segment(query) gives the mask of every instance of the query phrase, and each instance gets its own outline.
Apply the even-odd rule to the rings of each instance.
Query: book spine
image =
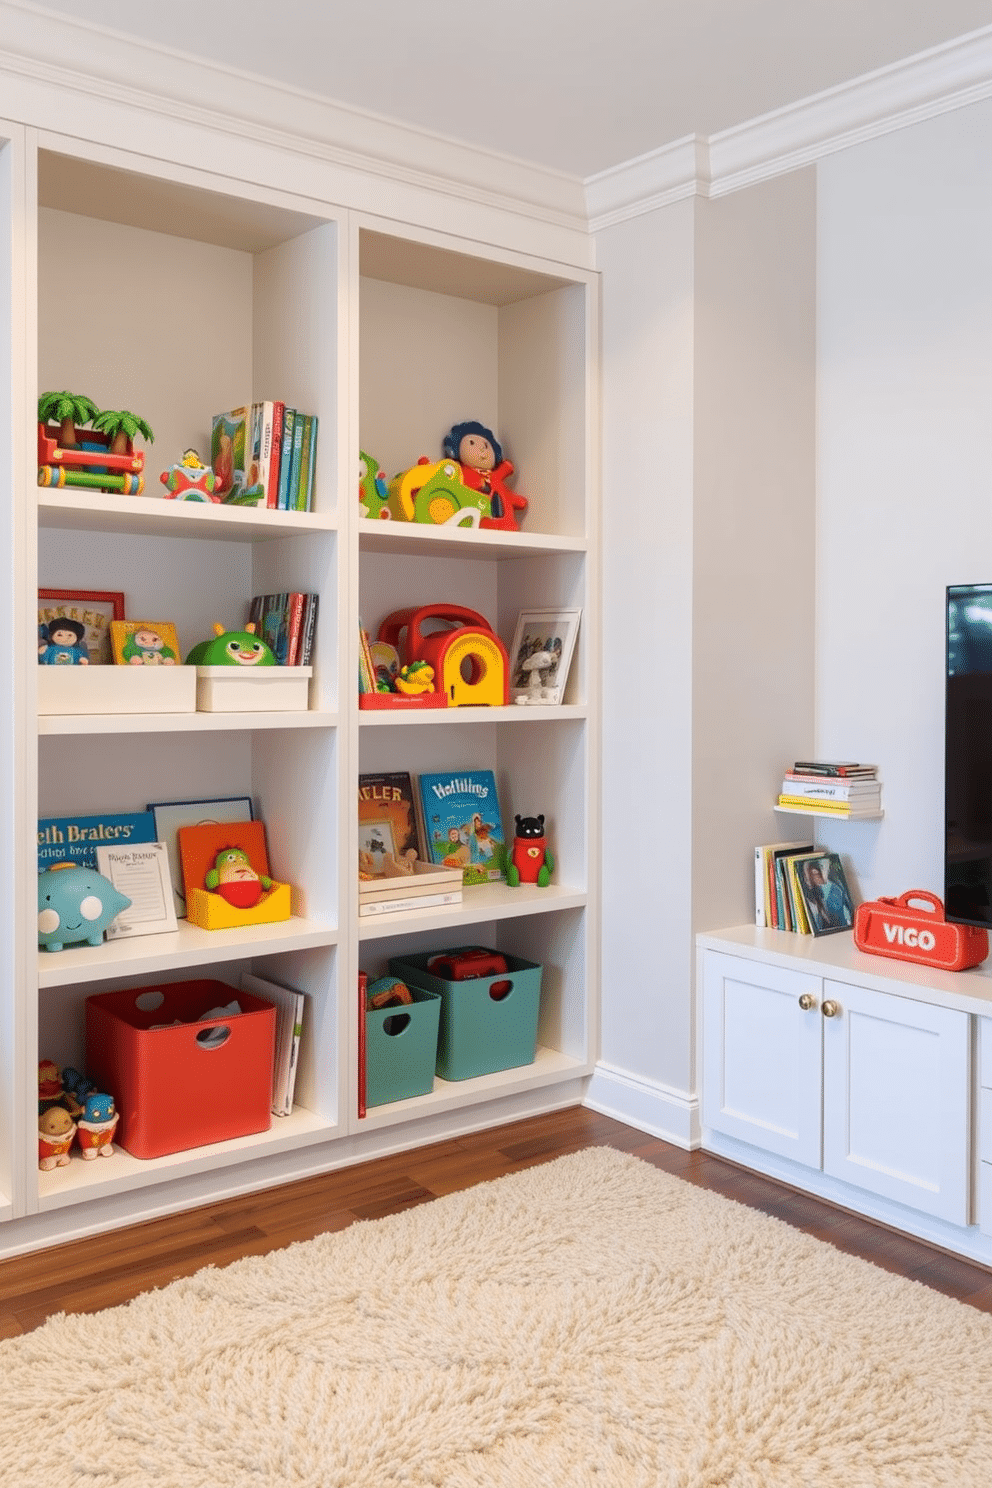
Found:
[[[856,805],[820,799],[816,797],[779,795],[777,804],[788,809],[792,808],[839,816],[874,815],[880,808],[876,805]]]
[[[292,454],[296,416],[296,409],[284,408],[284,421],[277,506],[281,510],[287,510],[289,504],[288,497],[292,463]]]
[[[811,932],[802,892],[797,866],[794,858],[787,859],[790,878],[790,891],[792,902],[795,908],[796,929],[800,933],[807,934]]]
[[[266,485],[266,508],[275,510],[278,505],[278,488],[281,463],[281,454],[284,408],[284,403],[275,400],[271,405],[270,457]]]
[[[306,595],[306,600],[301,649],[300,665],[309,665],[313,654],[319,601],[319,596],[315,593]]]
[[[766,912],[766,887],[767,881],[766,874],[765,851],[764,847],[754,847],[755,894],[755,925],[760,928],[765,928],[767,923]]]
[[[292,458],[287,499],[287,509],[292,510],[299,510],[300,478],[304,429],[306,416],[297,411],[296,418],[294,425]]]
[[[304,1009],[304,994],[298,994],[295,1001],[291,1048],[287,1076],[284,1109],[285,1116],[291,1114],[293,1106],[297,1071],[298,1067]]]
[[[318,424],[318,415],[312,415],[307,450],[307,468],[305,510],[312,511],[313,505],[317,446]]]
[[[419,909],[462,903],[462,893],[458,890],[446,892],[407,896],[396,900],[386,900],[374,901],[360,905],[359,913],[361,917],[410,912]]]
[[[366,631],[360,625],[359,632],[359,692],[365,694],[376,692],[375,677],[375,672]]]
[[[852,763],[841,763],[806,761],[795,761],[793,768],[793,773],[846,778],[873,778],[877,773],[877,767]]]
[[[789,797],[798,797],[834,800],[844,803],[880,801],[880,785],[869,783],[854,783],[785,777],[782,787],[782,795]]]
[[[303,609],[306,596],[300,592],[291,592],[288,596],[288,631],[286,665],[293,666],[299,665],[300,643],[303,615]]]
[[[358,975],[358,1059],[357,1102],[359,1119],[365,1118],[367,1111],[367,974],[359,970]]]

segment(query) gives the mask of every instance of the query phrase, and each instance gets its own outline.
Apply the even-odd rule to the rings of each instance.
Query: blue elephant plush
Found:
[[[38,875],[38,946],[50,951],[60,951],[66,944],[85,943],[100,946],[105,930],[120,913],[131,905],[131,899],[120,893],[108,879],[93,869],[73,866],[46,870]]]

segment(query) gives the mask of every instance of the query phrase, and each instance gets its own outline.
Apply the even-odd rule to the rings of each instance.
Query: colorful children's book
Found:
[[[290,507],[289,492],[292,469],[292,455],[297,414],[295,409],[285,406],[283,414],[283,427],[277,502],[278,509],[286,510]]]
[[[218,481],[217,488],[226,502],[232,493],[244,489],[252,447],[251,425],[252,421],[252,405],[244,405],[233,410],[215,415],[212,420],[211,451],[211,464]]]
[[[359,849],[371,857],[376,867],[369,871],[383,872],[382,858],[387,854],[398,860],[408,860],[412,851],[415,861],[423,858],[418,828],[417,812],[412,779],[408,772],[387,772],[359,775],[358,785]]]
[[[306,997],[303,993],[249,973],[243,973],[241,977],[241,989],[275,1004],[276,1010],[274,1059],[273,1064],[272,1111],[275,1116],[288,1116],[292,1112]]]
[[[155,823],[152,811],[143,811],[135,813],[48,818],[38,819],[38,872],[48,869],[58,864],[69,864],[99,871],[96,852],[98,846],[126,847],[156,841]]]
[[[451,772],[419,775],[418,787],[425,841],[424,854],[429,861],[449,867],[462,867],[465,886],[506,880],[506,850],[495,777],[490,770],[459,770]]]

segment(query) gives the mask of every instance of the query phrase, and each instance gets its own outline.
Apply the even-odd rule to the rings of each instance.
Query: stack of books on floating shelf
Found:
[[[876,817],[881,814],[881,789],[876,766],[850,762],[798,761],[785,774],[777,804],[778,809],[791,812],[811,812],[824,816],[845,818]]]

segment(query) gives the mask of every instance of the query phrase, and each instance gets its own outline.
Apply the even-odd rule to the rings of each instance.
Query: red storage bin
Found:
[[[86,1074],[114,1097],[120,1118],[115,1140],[135,1158],[152,1158],[265,1130],[270,1127],[275,1023],[274,1005],[217,980],[205,979],[109,992],[86,998]],[[196,1021],[207,1010],[235,1001],[242,1007],[239,1015]]]

